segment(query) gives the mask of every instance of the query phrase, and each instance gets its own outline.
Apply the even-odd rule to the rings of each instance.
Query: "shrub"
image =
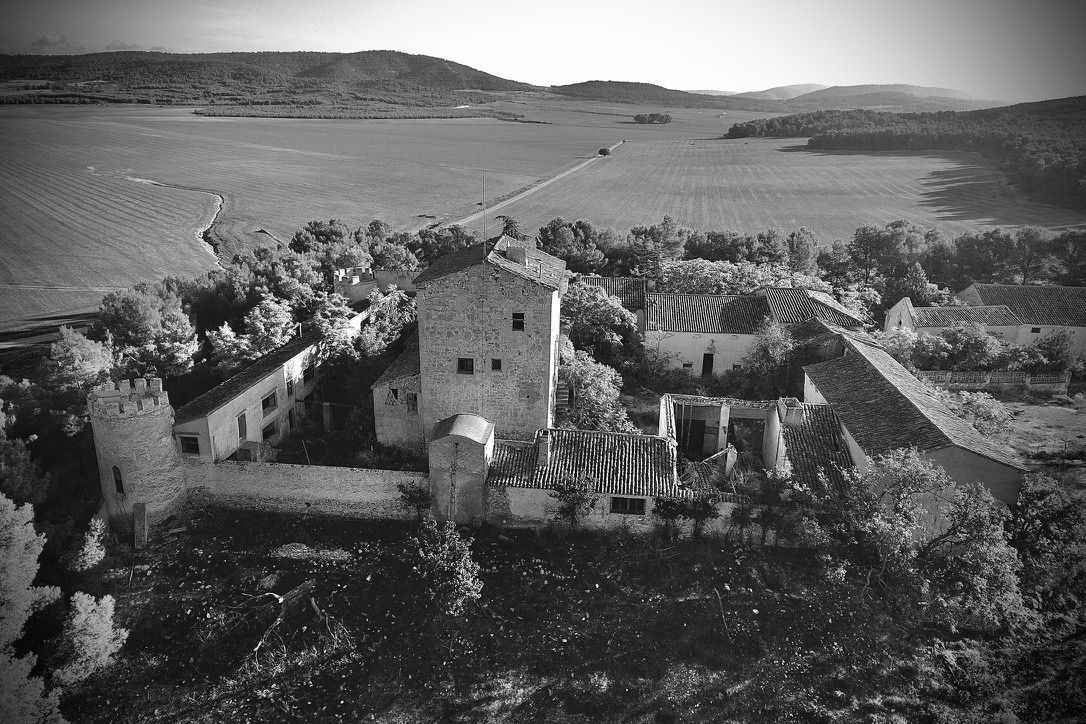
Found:
[[[611,152],[609,148],[605,147],[604,148],[600,148],[598,152],[598,155],[603,156],[607,156],[611,155]]]
[[[419,485],[403,483],[398,483],[397,486],[400,496],[400,501],[401,506],[409,510],[414,510],[416,514],[416,518],[417,522],[421,523],[423,518],[423,512],[430,509],[432,498],[431,491],[426,487]]]
[[[114,654],[122,647],[128,636],[127,629],[115,628],[113,624],[114,600],[108,594],[97,602],[92,595],[77,591],[70,600],[72,605],[64,625],[63,639],[55,656],[54,680],[61,685],[75,685],[109,664]]]
[[[559,503],[556,513],[556,517],[569,523],[571,528],[575,528],[583,517],[593,509],[601,497],[595,490],[595,481],[585,475],[580,477],[563,479],[549,495]]]
[[[938,395],[954,413],[971,424],[980,432],[985,435],[992,435],[1002,430],[1011,417],[1009,409],[998,400],[986,393],[962,391],[958,392],[949,392],[940,388],[935,388]]]
[[[479,566],[472,558],[468,542],[459,535],[453,522],[447,521],[440,528],[433,520],[426,520],[408,540],[404,553],[405,562],[409,565],[424,598],[436,610],[448,616],[457,616],[462,613],[467,602],[481,598],[482,583],[479,579]]]
[[[100,518],[96,517],[91,520],[88,530],[84,535],[81,548],[70,560],[69,567],[76,572],[82,572],[89,571],[100,563],[105,557],[104,539],[105,529],[105,522]]]

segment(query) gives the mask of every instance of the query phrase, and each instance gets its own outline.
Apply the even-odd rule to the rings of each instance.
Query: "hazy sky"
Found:
[[[681,89],[753,90],[805,81],[834,85],[896,82],[956,88],[986,99],[1029,100],[1086,94],[1086,1],[1077,0],[627,0],[618,3],[584,0],[215,0],[0,0],[0,53],[73,53],[115,49],[153,49],[183,52],[278,50],[354,51],[390,49],[448,58],[506,78],[542,85],[555,85],[594,79],[644,81]]]

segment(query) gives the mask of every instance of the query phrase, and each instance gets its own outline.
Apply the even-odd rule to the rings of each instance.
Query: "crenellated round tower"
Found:
[[[184,496],[184,480],[181,460],[173,438],[174,413],[160,378],[138,379],[100,385],[88,394],[88,407],[99,468],[102,493],[113,525],[125,530],[132,529],[133,504],[145,503],[149,523],[157,522],[167,516]]]

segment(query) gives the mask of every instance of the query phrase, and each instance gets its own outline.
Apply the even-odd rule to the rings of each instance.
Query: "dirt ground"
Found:
[[[999,433],[998,438],[1023,457],[1032,469],[1045,472],[1075,485],[1086,492],[1086,465],[1083,460],[1042,459],[1037,455],[1060,453],[1072,455],[1086,450],[1086,401],[1072,398],[1050,398],[1048,399],[1016,400],[1003,401],[1013,414],[1005,432]]]

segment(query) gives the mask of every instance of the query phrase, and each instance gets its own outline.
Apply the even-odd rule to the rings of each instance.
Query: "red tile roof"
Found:
[[[536,249],[526,249],[527,264],[520,264],[507,258],[505,251],[508,245],[506,238],[502,237],[494,241],[487,241],[438,258],[414,279],[414,284],[417,288],[435,280],[484,263],[558,290],[566,274],[564,261]]]
[[[976,291],[983,306],[1004,305],[1025,324],[1086,327],[1086,287],[990,284],[976,283],[957,295],[968,301],[966,295],[971,288]]]
[[[800,288],[782,287],[766,287],[755,293],[764,295],[774,321],[787,325],[801,323],[813,318],[817,318],[835,325],[848,328],[863,326],[863,321],[856,313],[849,310],[828,295]]]
[[[646,311],[646,330],[719,334],[754,334],[761,320],[769,315],[769,309],[764,299],[757,297],[662,293],[648,295]]]
[[[853,463],[841,430],[840,420],[829,405],[804,404],[804,421],[798,425],[782,424],[786,455],[791,466],[793,478],[808,486],[817,485],[819,475],[823,474],[832,481],[839,481],[841,470],[852,467]]]
[[[937,397],[933,388],[921,382],[873,340],[863,341],[857,336],[843,336],[846,351],[841,357],[803,367],[805,372],[867,455],[878,455],[897,448],[912,447],[924,451],[956,446],[1018,469],[1024,469],[1021,463],[1009,449],[986,438],[968,423],[957,416]]]
[[[646,308],[646,299],[649,292],[648,280],[641,277],[607,277],[583,276],[578,279],[579,283],[602,288],[609,294],[619,299],[622,304],[627,310],[635,312]]]
[[[990,326],[1016,326],[1023,324],[1014,313],[1005,305],[986,306],[924,307],[913,307],[913,314],[914,320],[917,327],[951,327],[957,324],[974,323]]]
[[[549,464],[539,467],[538,444],[503,440],[495,442],[494,454],[488,473],[487,483],[495,486],[552,489],[566,479],[588,476],[596,482],[596,492],[609,495],[650,497],[681,493],[676,474],[676,455],[674,446],[666,439],[654,436],[550,428],[551,447]]]

